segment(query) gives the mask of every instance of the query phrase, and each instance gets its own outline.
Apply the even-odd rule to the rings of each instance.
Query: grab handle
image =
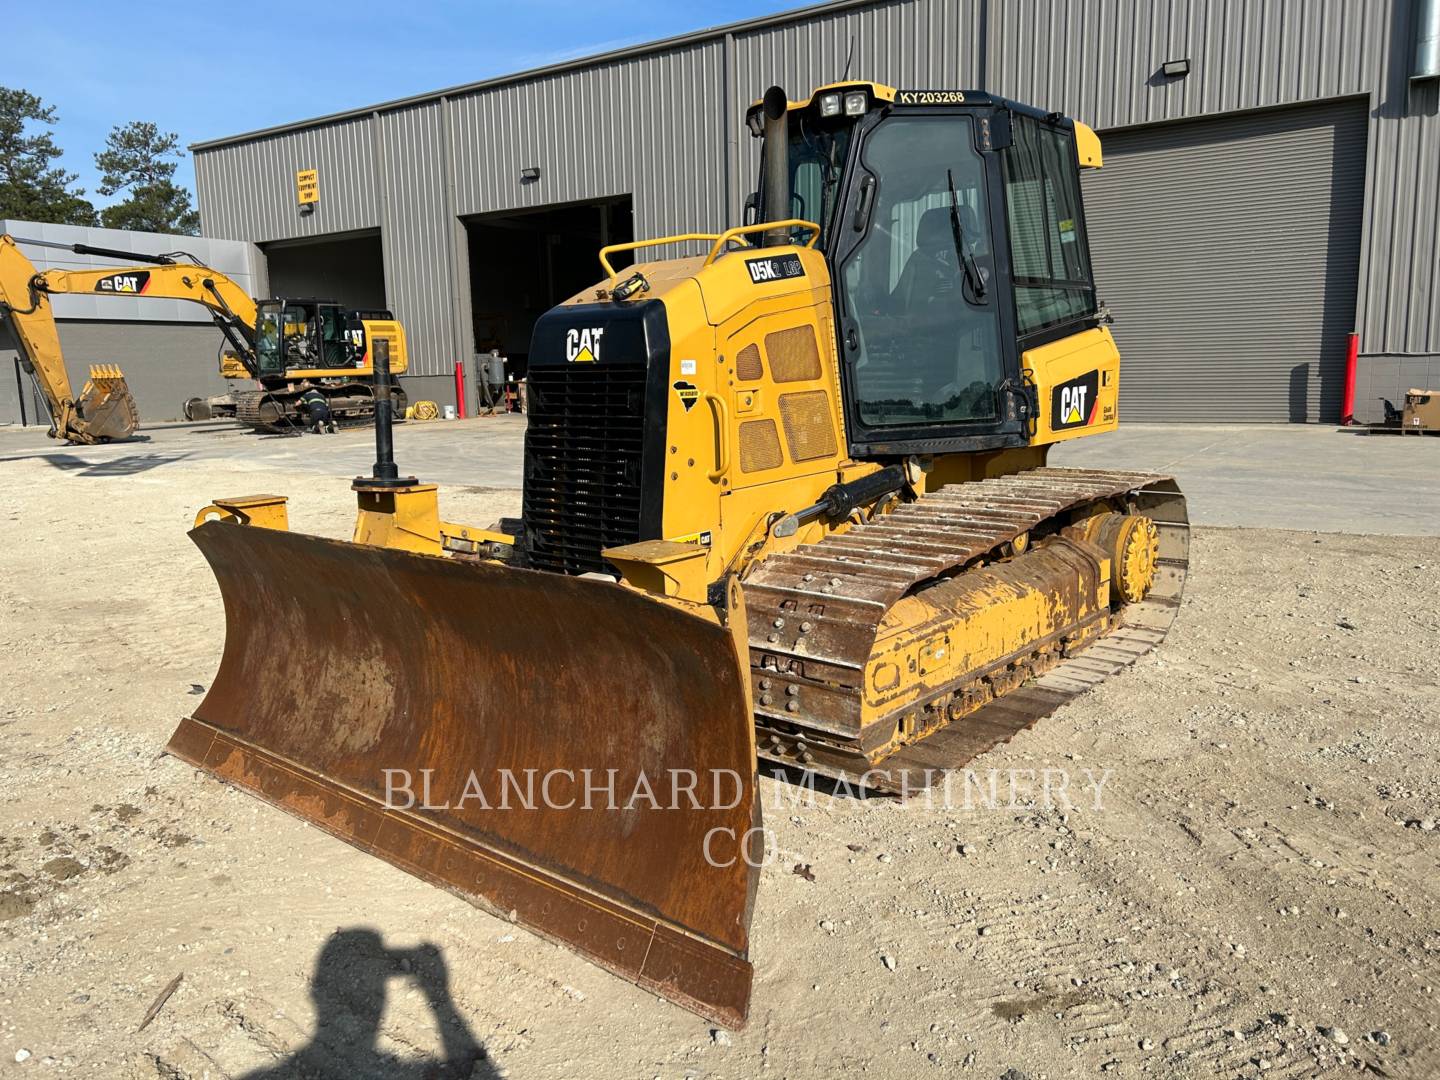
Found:
[[[804,228],[809,234],[802,247],[814,248],[822,229],[818,224],[801,219],[787,219],[782,221],[768,222],[758,222],[731,228],[717,237],[703,265],[708,266],[723,254],[731,243],[758,233],[779,229]]]
[[[708,473],[708,478],[712,481],[718,481],[730,469],[730,455],[728,439],[729,417],[728,406],[724,398],[712,392],[706,392],[704,396],[715,418],[718,453],[718,463],[716,469]]]

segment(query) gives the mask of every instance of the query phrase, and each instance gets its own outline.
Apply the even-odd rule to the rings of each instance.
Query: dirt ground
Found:
[[[128,476],[22,460],[0,466],[0,682],[0,1074],[100,1077],[792,1077],[960,1075],[1015,1080],[1076,1076],[1305,1077],[1364,1069],[1393,1078],[1440,1076],[1440,771],[1435,716],[1440,669],[1436,589],[1440,539],[1197,529],[1188,599],[1166,646],[973,767],[1019,771],[1015,806],[1003,771],[996,808],[849,801],[791,805],[796,789],[761,782],[781,858],[764,870],[754,922],[755,989],[749,1029],[732,1035],[162,755],[159,749],[214,676],[224,635],[220,601],[207,568],[184,534],[191,515],[212,496],[273,489],[291,494],[294,529],[346,536],[353,507],[346,483],[193,461]],[[516,491],[447,490],[446,516],[485,524],[519,506]],[[1073,806],[1031,806],[1025,777],[1044,767],[1069,771]],[[149,1026],[136,1030],[163,987],[184,976]]]

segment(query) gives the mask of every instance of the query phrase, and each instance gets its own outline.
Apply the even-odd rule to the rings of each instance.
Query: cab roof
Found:
[[[919,107],[956,104],[1002,106],[1018,113],[1053,122],[1058,118],[1068,120],[1073,126],[1080,168],[1100,168],[1104,162],[1100,141],[1094,130],[1082,122],[978,90],[903,90],[871,80],[845,80],[816,87],[807,97],[787,100],[787,112],[796,112],[811,108],[823,94],[865,90],[872,100],[902,107]],[[757,98],[746,112],[747,121],[763,107],[763,100]]]

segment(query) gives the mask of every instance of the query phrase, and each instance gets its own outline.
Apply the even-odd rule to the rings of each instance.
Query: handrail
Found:
[[[703,265],[708,266],[723,253],[726,246],[737,238],[759,232],[800,227],[810,229],[810,236],[803,246],[813,249],[822,230],[818,224],[802,219],[787,219],[781,221],[761,222],[734,227],[715,238],[715,242]]]
[[[601,248],[599,254],[600,262],[608,277],[614,277],[617,273],[608,260],[608,256],[620,252],[637,250],[641,248],[679,242],[696,241],[712,242],[719,239],[719,234],[703,233],[688,233],[609,245]]]
[[[617,276],[617,272],[609,262],[609,255],[672,243],[703,241],[713,243],[703,265],[708,266],[722,254],[727,246],[738,238],[775,229],[804,228],[810,230],[810,236],[803,246],[813,249],[822,230],[818,224],[802,219],[787,219],[782,221],[755,223],[731,228],[720,234],[706,233],[687,233],[603,246],[599,252],[599,261],[608,278]]]

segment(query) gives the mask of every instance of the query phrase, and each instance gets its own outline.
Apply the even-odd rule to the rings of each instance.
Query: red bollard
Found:
[[[1358,332],[1350,335],[1347,354],[1340,424],[1345,425],[1352,425],[1356,423],[1354,413],[1359,341]]]
[[[454,369],[455,375],[455,387],[457,403],[457,417],[463,419],[467,417],[466,404],[464,370],[462,361],[456,361]]]

